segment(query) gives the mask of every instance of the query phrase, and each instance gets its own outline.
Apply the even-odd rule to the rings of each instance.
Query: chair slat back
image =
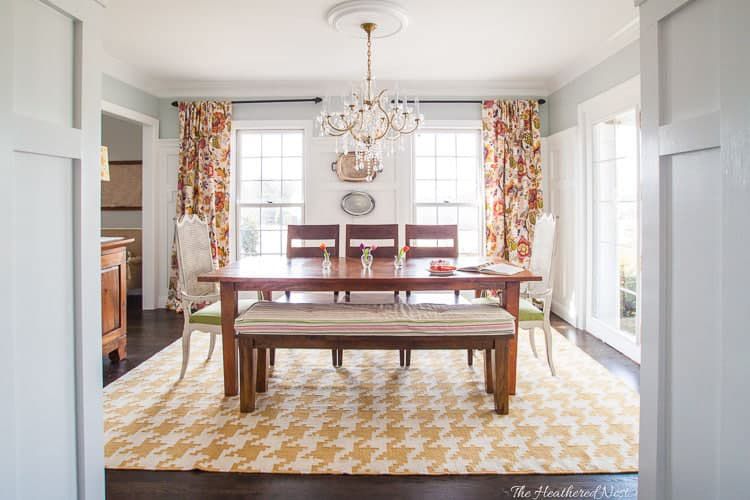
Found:
[[[178,276],[181,291],[193,296],[215,295],[218,291],[215,283],[198,282],[198,276],[214,270],[208,225],[196,215],[187,215],[182,217],[177,221],[175,230],[176,250],[178,261]]]
[[[398,230],[398,224],[384,224],[380,225],[356,224],[346,224],[346,237],[345,241],[346,249],[346,257],[357,258],[361,256],[361,251],[358,243],[353,246],[352,241],[362,241],[367,244],[376,240],[388,240],[392,241],[391,246],[383,245],[379,245],[373,254],[375,258],[382,257],[392,257],[397,254],[399,245]]]
[[[535,225],[531,259],[529,266],[529,270],[535,274],[542,276],[542,281],[528,283],[528,290],[532,295],[536,292],[541,293],[553,287],[552,272],[552,267],[556,244],[556,218],[548,214],[544,214],[538,218]]]
[[[405,224],[405,237],[406,243],[410,248],[408,256],[415,258],[454,258],[458,257],[458,230],[457,225],[425,225]],[[452,240],[452,246],[417,246],[417,240]]]
[[[336,224],[334,225],[288,225],[287,230],[287,244],[286,253],[288,258],[317,257],[322,257],[322,252],[319,247],[320,243],[326,242],[328,251],[332,258],[338,257],[340,253],[339,243],[340,239],[340,226]],[[317,242],[314,246],[293,246],[293,240],[304,240]],[[335,245],[330,246],[327,242],[333,240]]]

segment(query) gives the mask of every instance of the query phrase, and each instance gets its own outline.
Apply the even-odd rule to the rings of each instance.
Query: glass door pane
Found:
[[[636,110],[632,109],[607,120],[594,124],[592,132],[592,213],[591,312],[594,319],[606,329],[626,335],[635,342],[638,334],[639,253],[638,248],[638,132],[636,124]]]

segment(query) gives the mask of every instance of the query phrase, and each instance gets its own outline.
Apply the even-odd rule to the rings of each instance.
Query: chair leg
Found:
[[[209,350],[207,358],[208,362],[211,358],[214,351],[216,341],[216,337],[220,334],[216,333],[211,333],[210,336],[210,341]]]
[[[405,350],[403,349],[399,349],[399,362],[401,367],[404,367],[405,365]]]
[[[411,349],[406,349],[405,352],[405,366],[408,367],[411,365]]]
[[[496,413],[503,415],[509,414],[509,351],[508,338],[497,337],[494,342],[494,370],[495,376],[494,399]]]
[[[461,296],[460,295],[460,290],[454,290],[454,295],[457,297]]]
[[[287,299],[287,300],[289,299],[291,294],[290,291],[286,291],[284,292]]]
[[[490,394],[494,394],[494,373],[492,361],[492,349],[486,349],[484,353],[485,367],[485,383],[486,393]]]
[[[333,349],[331,350],[332,358],[332,363],[333,367],[337,367],[338,365],[338,351],[337,349]]]
[[[182,363],[181,372],[179,378],[180,381],[184,378],[189,361],[190,349],[190,343],[192,330],[191,329],[189,321],[189,313],[183,308],[183,314],[188,316],[185,317],[183,332],[182,337]]]
[[[538,358],[538,355],[535,343],[535,334],[536,328],[531,326],[528,330],[529,334],[529,340],[532,351],[534,355],[534,356]]]
[[[408,290],[405,292],[406,296],[406,297],[410,297],[411,296],[411,292],[412,291]]]
[[[240,404],[240,412],[244,413],[251,412],[255,410],[257,374],[257,350],[246,342],[242,341],[239,346]]]
[[[550,370],[552,375],[556,377],[556,369],[553,361],[552,344],[552,340],[551,329],[549,324],[545,323],[543,326],[545,337],[545,343],[547,359]]]
[[[338,349],[338,367],[341,367],[343,363],[343,349]]]
[[[467,360],[468,366],[473,366],[473,349],[468,349],[467,352]]]
[[[271,348],[270,351],[270,365],[273,366],[275,365],[275,348]]]
[[[264,348],[262,349],[256,349],[257,353],[257,376],[256,391],[259,393],[263,393],[267,392],[268,386],[269,358],[269,349]]]

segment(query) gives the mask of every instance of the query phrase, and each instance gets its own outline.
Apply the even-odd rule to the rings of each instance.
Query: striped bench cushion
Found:
[[[321,304],[258,302],[237,318],[235,328],[238,334],[265,334],[366,335],[375,334],[398,335],[514,335],[514,317],[499,306],[479,305],[409,304]]]

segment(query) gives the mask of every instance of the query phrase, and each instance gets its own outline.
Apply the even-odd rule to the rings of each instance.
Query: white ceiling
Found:
[[[341,81],[362,78],[365,62],[365,42],[334,31],[326,22],[325,13],[337,0],[110,0],[106,9],[105,52],[166,87],[179,87],[198,82],[220,82],[228,83],[271,81]],[[460,2],[445,0],[399,0],[408,11],[410,24],[406,31],[391,38],[374,40],[374,76],[383,80],[503,82],[507,86],[527,87],[540,86],[567,70],[584,55],[611,41],[614,36],[638,16],[632,0],[464,0]]]

